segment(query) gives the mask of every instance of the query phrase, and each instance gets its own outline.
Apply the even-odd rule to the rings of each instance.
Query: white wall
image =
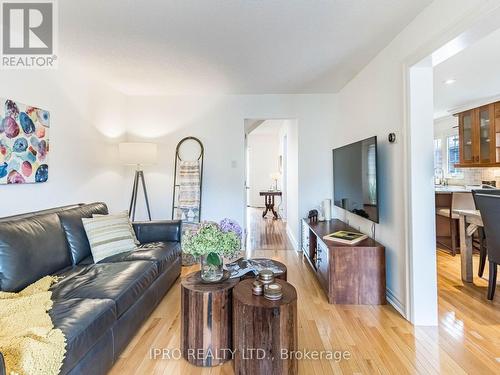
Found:
[[[336,94],[307,95],[190,96],[146,97],[131,97],[123,96],[91,80],[81,80],[76,77],[88,77],[81,71],[0,71],[0,96],[41,107],[51,112],[49,179],[48,183],[19,186],[0,185],[0,216],[4,216],[77,202],[106,201],[112,211],[128,209],[134,168],[122,167],[117,157],[117,144],[124,140],[149,140],[159,143],[160,160],[157,165],[144,169],[154,218],[171,218],[171,211],[174,155],[176,145],[182,137],[190,135],[199,137],[205,146],[205,170],[203,182],[202,219],[218,219],[229,216],[243,223],[245,203],[244,174],[244,118],[295,118],[298,122],[289,121],[289,152],[296,155],[289,163],[289,170],[296,171],[289,176],[292,186],[288,195],[298,200],[298,207],[288,207],[290,232],[295,240],[299,239],[299,218],[305,215],[310,208],[318,206],[322,199],[332,196],[331,153],[334,137]],[[145,218],[142,196],[139,196],[138,219]]]
[[[292,235],[298,240],[299,217],[304,216],[310,208],[318,206],[322,199],[332,197],[332,169],[331,150],[334,142],[336,119],[336,95],[330,94],[315,95],[255,95],[233,96],[183,96],[129,97],[125,105],[129,140],[146,139],[159,143],[160,160],[158,164],[145,170],[153,218],[171,218],[171,212],[173,169],[175,146],[182,137],[190,135],[200,138],[205,147],[205,167],[203,180],[202,219],[219,219],[227,215],[243,223],[245,204],[244,176],[245,172],[244,119],[253,118],[281,119],[286,118],[298,119],[296,127],[291,126],[292,138],[296,144],[290,145],[289,152],[298,155],[297,160],[290,160],[289,170],[295,168],[298,181],[297,191],[289,191],[289,201],[298,198],[298,207],[293,215],[288,215]],[[131,170],[126,178],[132,179]],[[142,206],[139,212],[144,216]],[[123,189],[130,190],[127,184]]]
[[[436,247],[435,204],[434,169],[433,106],[433,69],[429,58],[410,69],[410,130],[408,135],[408,145],[411,155],[409,163],[410,181],[412,188],[411,192],[407,195],[408,203],[407,207],[411,212],[411,216],[409,240],[411,244],[407,258],[409,262],[407,266],[409,282],[413,289],[409,296],[409,308],[407,312],[409,319],[420,325],[438,325],[437,288]]]
[[[253,207],[265,207],[264,198],[258,194],[274,186],[274,182],[269,175],[279,170],[279,149],[280,145],[278,135],[276,134],[254,134],[250,133],[247,139],[249,151],[249,181],[247,181],[249,188],[249,200],[248,204]],[[281,187],[281,181],[278,181],[278,187]],[[279,197],[276,203],[279,204]]]
[[[449,136],[458,134],[458,117],[454,116],[447,116],[434,120],[434,135],[435,139],[440,138],[444,138]]]
[[[402,311],[406,310],[406,289],[405,194],[404,189],[405,183],[404,168],[406,168],[403,137],[404,132],[406,99],[404,75],[406,62],[423,48],[442,38],[454,25],[470,14],[477,12],[481,5],[486,3],[479,0],[438,0],[433,3],[418,16],[350,82],[340,91],[338,103],[340,126],[336,127],[334,145],[339,146],[374,135],[379,136],[379,165],[380,223],[377,227],[377,239],[386,246],[387,285],[389,298]],[[351,224],[370,234],[371,223],[363,219],[347,214]],[[389,144],[386,139],[390,132],[396,132],[400,140],[395,144]],[[347,213],[337,211],[337,215],[344,218]],[[430,268],[429,272],[436,272]]]
[[[49,164],[49,178],[46,183],[19,185],[0,185],[0,217],[25,212],[67,204],[96,201],[101,200],[107,202],[111,210],[125,209],[122,186],[123,170],[117,162],[117,141],[124,131],[123,116],[123,104],[124,96],[90,79],[78,79],[84,74],[76,69],[70,71],[56,70],[47,71],[35,70],[0,70],[0,97],[43,108],[49,111],[51,115]],[[5,103],[1,103],[2,112]]]
[[[312,196],[304,211],[300,211],[296,197],[300,197],[299,192],[299,139],[298,137],[299,129],[297,120],[285,120],[283,125],[282,134],[286,134],[287,144],[286,148],[287,152],[286,159],[286,194],[285,198],[286,206],[287,232],[293,243],[295,250],[299,250],[300,246],[298,244],[301,240],[299,236],[299,219],[307,215],[307,210],[318,204],[317,200],[321,196],[317,194]],[[319,170],[316,179],[321,179],[322,184],[329,182],[324,179],[324,174]],[[328,152],[321,151],[322,157],[324,157],[331,152],[328,146],[325,146]],[[328,164],[326,160],[320,160],[324,164],[326,169]],[[333,190],[331,187],[330,198],[333,194]],[[330,163],[329,171],[332,171],[332,166]],[[301,157],[304,158],[303,154]]]

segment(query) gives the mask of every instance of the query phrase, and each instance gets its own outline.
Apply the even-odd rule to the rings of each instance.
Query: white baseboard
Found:
[[[404,304],[401,303],[401,302],[394,294],[390,289],[386,288],[386,298],[389,303],[390,304],[406,319],[407,319]]]
[[[294,236],[287,222],[286,228],[286,232],[292,244],[294,250],[299,252],[300,250],[300,248],[297,241]]]

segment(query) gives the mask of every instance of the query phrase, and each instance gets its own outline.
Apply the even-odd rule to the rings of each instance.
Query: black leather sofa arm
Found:
[[[2,353],[0,353],[0,375],[6,375],[6,370],[4,360]]]
[[[182,234],[182,222],[179,220],[166,220],[164,221],[158,221],[136,222],[133,223],[134,230],[140,243],[145,243],[161,241],[171,241],[180,242]]]

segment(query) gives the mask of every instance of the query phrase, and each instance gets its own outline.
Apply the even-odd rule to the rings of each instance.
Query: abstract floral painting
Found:
[[[48,111],[9,100],[0,98],[0,184],[14,184],[47,182],[48,176],[49,131],[50,125],[50,115]]]

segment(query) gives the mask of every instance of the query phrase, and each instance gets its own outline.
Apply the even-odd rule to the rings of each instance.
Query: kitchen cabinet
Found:
[[[488,167],[492,166],[496,167],[500,166],[500,101],[462,112],[457,114],[459,121],[459,127],[460,163],[456,166],[460,168],[473,167]]]
[[[475,157],[473,149],[474,136],[473,135],[473,125],[474,111],[470,110],[459,114],[459,133],[460,155],[460,164],[464,165],[471,164],[475,162]]]
[[[495,160],[498,164],[500,161],[500,102],[496,102],[494,106],[495,114]]]

